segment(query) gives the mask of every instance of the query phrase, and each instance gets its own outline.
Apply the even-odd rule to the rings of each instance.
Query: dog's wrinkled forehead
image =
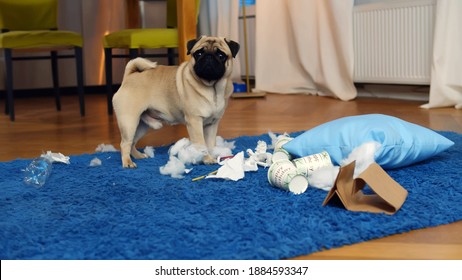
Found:
[[[224,48],[226,45],[227,44],[223,44],[223,40],[219,40],[214,38],[209,38],[204,42],[203,47],[206,51],[216,51],[217,49],[224,50]]]
[[[203,36],[196,42],[191,50],[191,54],[200,49],[203,49],[208,52],[214,52],[218,49],[219,49],[229,55],[230,55],[230,51],[226,42],[224,38]]]

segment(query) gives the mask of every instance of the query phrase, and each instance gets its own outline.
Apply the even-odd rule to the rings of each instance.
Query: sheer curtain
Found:
[[[462,109],[462,33],[461,29],[462,25],[462,1],[458,0],[438,0],[436,3],[436,20],[434,34],[433,54],[431,76],[430,96],[428,104],[421,106],[425,108],[447,107],[452,106],[458,109]]]
[[[354,53],[352,40],[353,34],[352,30],[353,0],[276,0],[272,1],[257,1],[256,21],[257,25],[256,52],[256,90],[281,93],[302,93],[336,97],[342,100],[350,100],[355,98],[357,93],[353,83],[353,63]],[[424,108],[449,107],[462,108],[462,20],[462,0],[436,0],[436,9],[429,103],[422,106]]]
[[[335,97],[344,100],[350,100],[355,98],[357,94],[353,81],[353,47],[352,20],[354,0],[273,0],[271,1],[257,1],[256,10],[256,57],[255,66],[256,90],[281,93],[301,93]]]
[[[104,69],[104,53],[102,41],[104,35],[110,32],[122,29],[126,27],[125,21],[126,11],[125,0],[101,0],[95,1],[85,0],[81,0],[82,10],[82,31],[84,38],[85,79],[87,85],[100,85],[105,84]],[[125,59],[114,59],[113,64],[114,82],[117,83],[121,82],[124,68],[126,63]]]

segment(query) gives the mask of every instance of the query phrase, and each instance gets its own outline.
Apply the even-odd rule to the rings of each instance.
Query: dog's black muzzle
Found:
[[[195,60],[194,71],[198,77],[207,81],[213,81],[221,79],[224,75],[226,71],[225,63],[227,59],[226,55],[224,55],[219,49],[216,53],[204,52],[203,50],[199,50],[193,54]]]

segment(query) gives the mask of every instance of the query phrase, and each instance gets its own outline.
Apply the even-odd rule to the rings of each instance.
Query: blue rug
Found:
[[[407,201],[395,215],[360,213],[347,211],[338,205],[321,206],[327,192],[311,188],[300,196],[271,187],[267,181],[267,170],[261,168],[257,173],[246,173],[244,180],[233,182],[211,179],[190,182],[192,178],[214,171],[218,166],[197,166],[183,179],[175,179],[159,174],[159,167],[166,164],[168,147],[156,147],[155,158],[138,161],[138,169],[130,170],[122,168],[119,153],[102,153],[71,156],[71,165],[54,164],[52,174],[43,188],[35,188],[24,184],[22,170],[30,163],[30,159],[0,163],[0,259],[274,259],[287,258],[412,230],[454,222],[462,219],[462,177],[460,171],[462,164],[462,135],[451,132],[440,133],[455,142],[454,146],[434,158],[406,168],[389,171],[390,175],[410,192]],[[267,135],[255,137],[241,137],[236,139],[235,153],[256,146],[258,140],[271,141]],[[89,167],[89,162],[96,156],[102,160],[102,166]]]

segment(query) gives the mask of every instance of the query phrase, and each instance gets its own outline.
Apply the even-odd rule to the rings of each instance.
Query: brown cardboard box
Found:
[[[341,167],[333,188],[329,192],[323,203],[324,207],[334,196],[338,196],[345,208],[352,211],[362,211],[378,213],[382,212],[391,215],[398,211],[406,199],[408,192],[399,184],[395,181],[376,163],[372,164],[354,180],[353,177],[355,166],[355,161],[345,166]],[[376,194],[365,195],[362,190],[367,184]]]

